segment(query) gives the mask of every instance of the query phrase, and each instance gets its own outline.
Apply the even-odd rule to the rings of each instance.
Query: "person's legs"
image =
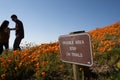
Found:
[[[3,50],[3,45],[4,44],[0,43],[0,54],[2,54]]]
[[[4,43],[5,48],[6,50],[9,49],[9,43]]]
[[[8,53],[9,45],[9,43],[5,43],[4,42],[3,47],[5,47],[5,53]]]
[[[13,48],[15,49],[13,50],[21,50],[20,46],[19,46],[21,42],[22,38],[17,37],[14,42]]]

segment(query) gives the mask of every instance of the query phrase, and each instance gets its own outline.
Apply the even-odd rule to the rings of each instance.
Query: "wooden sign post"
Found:
[[[91,44],[90,35],[87,33],[79,33],[77,34],[62,35],[59,37],[60,49],[60,55],[61,59],[63,62],[72,63],[73,65],[74,76],[75,78],[73,79],[77,80],[81,80],[79,78],[79,71],[78,73],[79,69],[78,70],[79,66],[76,65],[87,66],[89,67],[93,65],[92,51]],[[82,73],[84,73],[83,70]]]

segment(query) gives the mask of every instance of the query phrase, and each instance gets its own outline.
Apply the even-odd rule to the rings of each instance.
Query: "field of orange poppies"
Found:
[[[30,47],[28,45],[24,50],[18,51],[11,51],[13,50],[4,51],[0,57],[0,80],[74,80],[73,77],[72,68],[71,64],[62,62],[60,59],[59,42],[52,42],[50,43],[42,44]],[[97,79],[100,80],[120,80],[120,76],[119,78],[120,72],[120,22],[117,22],[117,23],[107,26],[106,26],[102,28],[98,28],[94,30],[87,32],[91,35],[91,39],[93,52],[94,63],[93,66],[89,68],[91,72],[97,75]],[[90,80],[95,80],[91,78]]]

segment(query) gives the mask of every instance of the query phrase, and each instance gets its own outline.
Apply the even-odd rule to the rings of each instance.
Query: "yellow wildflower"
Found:
[[[120,70],[120,60],[117,64],[117,68],[119,68]]]

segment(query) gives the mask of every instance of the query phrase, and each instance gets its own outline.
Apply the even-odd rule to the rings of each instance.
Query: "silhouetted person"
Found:
[[[4,20],[0,27],[0,54],[2,54],[4,46],[6,50],[9,49],[9,41],[10,31],[8,27],[9,23],[9,21],[5,20]]]
[[[20,45],[21,41],[24,37],[24,30],[23,23],[18,19],[16,15],[13,14],[11,17],[12,21],[14,21],[16,25],[15,24],[15,28],[11,28],[10,30],[15,30],[15,33],[16,37],[14,41],[13,48],[15,50],[21,50]]]

